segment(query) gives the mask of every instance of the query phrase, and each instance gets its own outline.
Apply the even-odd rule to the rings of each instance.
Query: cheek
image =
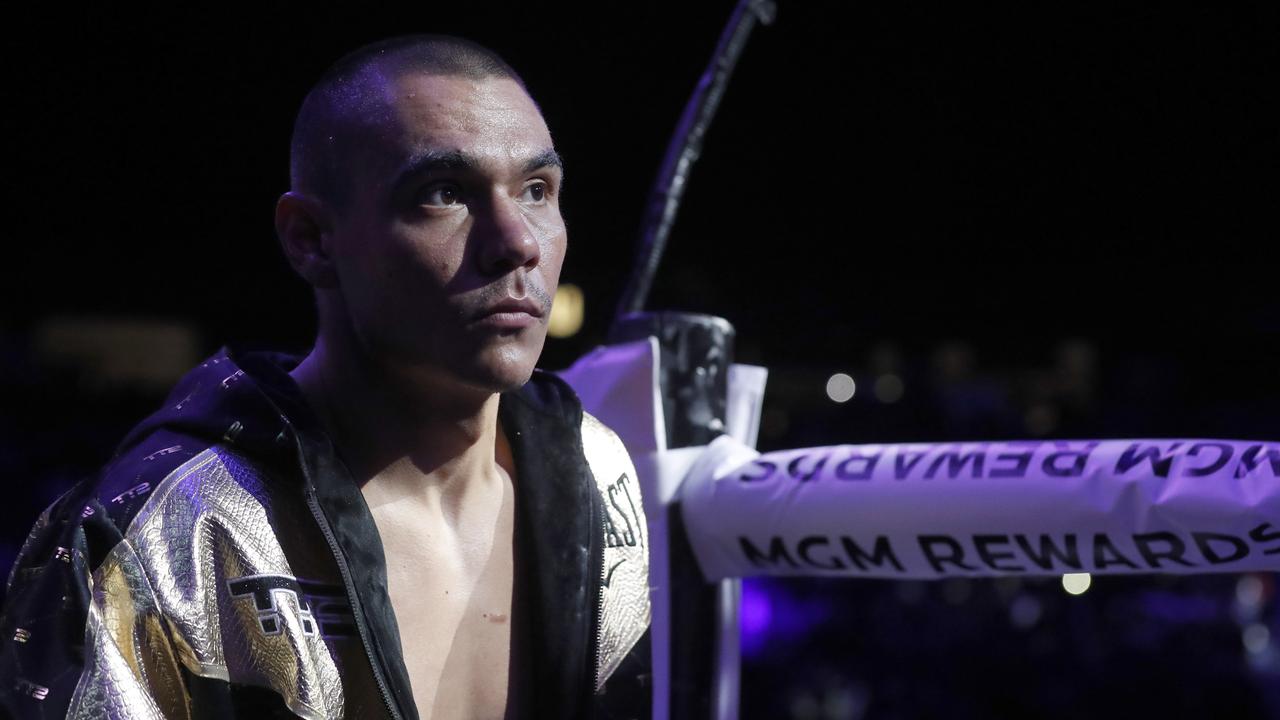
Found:
[[[544,272],[550,281],[558,278],[567,252],[567,234],[563,224],[557,216],[558,226],[558,232],[550,233],[539,238],[541,262],[544,266]]]
[[[554,205],[548,205],[534,208],[520,207],[520,218],[529,237],[533,238],[538,245],[540,253],[545,257],[562,257],[566,238],[566,230],[562,217]]]
[[[399,335],[404,324],[413,325],[423,315],[444,312],[447,279],[454,270],[451,259],[438,252],[433,253],[426,240],[393,233],[377,234],[370,232],[361,237],[339,273],[343,292],[358,324],[378,328],[378,333]]]
[[[439,295],[457,273],[464,260],[465,240],[455,237],[458,233],[457,228],[433,226],[428,233],[423,228],[408,224],[396,224],[383,233],[373,235],[365,250],[362,264],[371,277],[387,284],[386,291],[396,290],[409,296],[420,296],[424,294]]]
[[[564,260],[567,247],[563,239],[559,242],[551,242],[546,244],[542,250],[544,261],[547,266],[548,275],[552,279],[558,278]]]

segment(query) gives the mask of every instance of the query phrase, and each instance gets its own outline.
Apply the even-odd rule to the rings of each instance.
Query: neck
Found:
[[[491,478],[508,452],[498,426],[499,395],[442,379],[437,373],[393,367],[375,361],[350,343],[327,342],[322,335],[310,353],[290,374],[325,427],[357,481],[362,486],[373,479],[454,496],[465,494],[469,478]]]

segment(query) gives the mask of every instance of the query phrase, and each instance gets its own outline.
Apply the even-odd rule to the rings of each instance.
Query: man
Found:
[[[583,411],[572,391],[558,378],[535,370],[567,241],[559,209],[563,168],[541,114],[516,74],[492,52],[456,37],[412,36],[368,45],[336,63],[311,90],[299,114],[292,144],[292,189],[277,203],[276,228],[291,266],[314,288],[319,317],[318,341],[305,359],[228,346],[185,376],[163,408],[132,431],[99,477],[75,487],[41,516],[11,575],[0,641],[2,705],[19,717],[253,717],[360,718],[641,717],[648,714],[647,539],[634,471],[618,437]]]

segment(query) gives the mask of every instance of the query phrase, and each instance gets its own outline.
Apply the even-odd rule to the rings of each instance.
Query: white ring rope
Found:
[[[725,435],[706,447],[667,449],[659,384],[657,340],[649,340],[598,348],[560,374],[578,393],[586,409],[617,431],[632,455],[641,484],[649,527],[655,720],[669,718],[671,675],[670,577],[666,505],[679,501],[690,544],[707,580],[772,574],[894,578],[926,578],[1153,572],[1186,573],[1280,570],[1280,447],[1276,443],[1203,440],[1165,440],[857,445],[757,453],[753,448],[767,372],[763,368],[731,367]],[[736,688],[737,653],[726,655],[722,642],[718,685]]]
[[[810,575],[897,578],[979,577],[1141,572],[1190,573],[1280,570],[1280,444],[1207,440],[1109,440],[1101,441],[852,445],[759,453],[724,436],[711,445],[686,477],[681,494],[685,523],[696,555],[708,579],[757,575]]]
[[[679,501],[692,547],[708,580],[759,575],[801,575],[900,578],[984,577],[1137,572],[1190,573],[1280,570],[1280,443],[1219,440],[1108,440],[852,445],[758,453],[750,447],[753,431],[733,433],[733,425],[750,425],[763,392],[763,377],[750,389],[730,387],[729,433],[706,447],[667,451],[662,438],[662,416],[656,388],[656,346],[642,342],[597,349],[564,373],[582,397],[586,407],[619,432],[635,458],[649,505]]]

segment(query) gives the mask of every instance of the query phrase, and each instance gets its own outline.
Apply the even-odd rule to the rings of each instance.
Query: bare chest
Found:
[[[469,499],[475,501],[446,520],[444,514],[407,499],[370,506],[382,540],[388,568],[388,590],[400,633],[403,654],[420,718],[501,718],[514,716],[514,670],[513,634],[514,587],[514,494],[509,480],[502,492]]]

